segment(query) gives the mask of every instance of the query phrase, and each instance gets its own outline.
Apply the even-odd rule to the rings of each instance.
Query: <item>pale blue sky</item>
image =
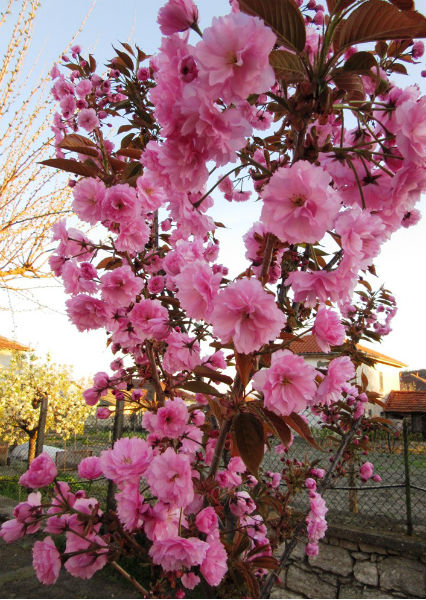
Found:
[[[398,231],[386,245],[382,254],[377,261],[378,283],[382,282],[393,291],[399,305],[399,312],[394,321],[394,331],[386,338],[379,350],[403,361],[413,368],[426,367],[425,337],[426,329],[426,280],[424,264],[426,253],[426,225],[424,219],[417,227]],[[41,354],[50,351],[56,361],[73,365],[77,375],[90,375],[99,370],[107,370],[110,360],[109,351],[105,350],[105,336],[103,332],[80,333],[68,322],[64,309],[65,296],[59,287],[50,287],[35,291],[35,300],[47,309],[24,301],[12,293],[10,299],[14,309],[13,313],[0,313],[0,334],[17,339],[32,346]],[[161,39],[155,17],[163,2],[146,0],[98,0],[77,42],[82,46],[84,52],[93,51],[100,68],[112,54],[112,46],[121,41],[135,42],[147,53],[155,52]],[[35,26],[32,46],[28,55],[28,67],[41,50],[43,58],[34,73],[39,74],[42,66],[47,69],[70,40],[91,4],[88,0],[42,0]],[[222,243],[222,261],[226,264],[232,262],[234,274],[246,267],[241,237],[256,218],[260,209],[259,203],[252,202],[244,205],[221,202],[211,212],[212,216],[228,225],[229,229],[220,231]],[[229,12],[228,0],[198,1],[202,27],[207,26],[213,16]],[[0,294],[0,305],[7,305],[8,299],[4,291]],[[421,210],[426,213],[424,199]],[[420,70],[416,67],[417,81]]]

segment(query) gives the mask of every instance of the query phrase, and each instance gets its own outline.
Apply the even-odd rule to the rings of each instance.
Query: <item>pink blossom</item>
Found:
[[[192,371],[196,365],[201,364],[200,349],[199,343],[196,338],[192,338],[186,334],[180,333],[173,330],[167,338],[167,349],[164,355],[163,366],[168,372],[172,374],[182,370]]]
[[[198,513],[195,520],[195,523],[197,527],[202,533],[209,534],[216,530],[218,526],[218,518],[216,513],[212,506],[208,506]]]
[[[102,298],[117,307],[126,306],[135,299],[136,294],[141,290],[142,285],[140,279],[135,276],[129,265],[124,265],[106,273],[101,278],[101,288]]]
[[[143,251],[149,239],[150,232],[144,218],[140,217],[129,221],[121,222],[119,226],[119,233],[115,241],[115,245],[116,249],[122,252],[127,252],[133,256],[139,252]]]
[[[155,180],[155,176],[147,170],[143,175],[137,179],[137,194],[140,201],[142,210],[145,214],[156,210],[161,207],[168,197],[163,190],[158,185]]]
[[[312,490],[315,491],[316,489],[316,482],[315,480],[311,478],[307,478],[305,481],[305,486],[308,490]]]
[[[135,189],[126,184],[117,184],[107,189],[102,205],[102,220],[108,222],[126,223],[140,216],[140,211]]]
[[[229,502],[229,509],[235,516],[239,517],[248,514],[252,513],[256,509],[256,505],[249,494],[245,491],[241,491],[234,494]]]
[[[193,589],[199,584],[200,580],[198,576],[191,572],[187,573],[184,573],[181,578],[182,584],[183,584],[185,588],[192,590]]]
[[[246,354],[257,350],[264,344],[276,338],[285,324],[285,317],[277,307],[273,296],[267,293],[257,279],[242,278],[232,283],[219,293],[216,299],[211,319],[213,324],[214,334],[225,343],[232,339],[237,351]]]
[[[36,541],[33,547],[33,564],[38,580],[45,585],[51,585],[55,583],[59,575],[61,567],[61,562],[60,555],[51,537],[49,536],[42,541]]]
[[[426,160],[426,97],[422,96],[419,100],[415,101],[408,100],[400,104],[395,111],[395,121],[398,128],[396,138],[398,149],[406,160],[420,167],[424,167]]]
[[[207,543],[194,537],[186,538],[177,536],[171,538],[158,540],[154,541],[148,553],[152,558],[154,564],[160,565],[166,571],[176,571],[184,567],[189,568],[196,565],[200,565],[205,559],[209,547]]]
[[[154,457],[145,475],[145,477],[154,494],[161,500],[179,507],[184,507],[190,503],[193,499],[194,495],[191,473],[190,461],[188,456],[184,454],[178,454],[171,448],[167,448],[163,454]]]
[[[78,125],[84,129],[88,132],[92,132],[92,131],[100,126],[98,118],[94,109],[92,108],[85,108],[80,111],[77,118]]]
[[[343,344],[345,337],[345,330],[337,313],[324,307],[318,308],[318,310],[313,329],[318,344],[322,351],[326,353],[330,352],[330,346],[334,346]]]
[[[107,304],[101,300],[89,296],[85,294],[81,294],[66,301],[67,311],[70,320],[72,321],[79,331],[83,331],[87,330],[100,328],[104,326],[107,318]]]
[[[113,449],[102,451],[100,455],[100,464],[104,475],[115,482],[120,485],[126,482],[131,482],[139,479],[141,475],[145,473],[152,460],[152,450],[146,441],[135,437],[133,438],[121,438],[114,443]]]
[[[318,555],[319,551],[319,547],[317,542],[311,542],[305,545],[305,554],[310,557],[314,557]]]
[[[360,469],[360,476],[363,482],[364,482],[371,478],[373,475],[374,465],[370,462],[367,462],[363,463]]]
[[[264,394],[264,406],[278,415],[289,415],[293,412],[299,412],[305,409],[314,396],[316,389],[315,379],[316,373],[314,367],[310,365],[300,356],[294,354],[288,350],[276,351],[272,356],[271,367],[267,369],[262,369],[253,376],[253,386]]]
[[[103,568],[107,562],[107,547],[103,540],[98,535],[92,534],[86,535],[84,539],[71,532],[66,532],[66,544],[65,553],[79,552],[67,559],[64,565],[66,570],[73,576],[84,579],[88,579],[92,577],[96,571]],[[79,551],[86,551],[81,553]]]
[[[325,519],[325,516],[328,511],[324,500],[319,493],[311,491],[310,496],[310,510],[306,518],[308,538],[309,538],[309,542],[314,543],[318,542],[324,535],[327,528],[327,523]]]
[[[149,505],[147,511],[143,513],[144,525],[144,531],[147,537],[152,541],[178,536],[179,522],[181,522],[181,526],[187,526],[185,517],[181,513],[181,509],[159,501],[151,508]]]
[[[102,470],[99,457],[95,456],[90,456],[83,459],[78,466],[78,473],[80,478],[91,480],[96,479],[102,476]]]
[[[139,491],[138,483],[125,483],[121,491],[115,494],[115,498],[117,502],[117,514],[125,530],[129,531],[133,531],[140,528],[143,522],[143,515],[148,509],[149,505],[144,503],[144,498]]]
[[[90,93],[92,89],[92,85],[91,81],[87,79],[82,79],[77,85],[75,90],[78,97],[83,99],[84,98]]]
[[[47,452],[43,452],[33,460],[29,468],[19,479],[19,484],[28,488],[39,488],[47,486],[51,484],[57,476],[58,472],[55,464]]]
[[[101,207],[105,194],[106,189],[104,183],[94,178],[82,178],[73,189],[73,194],[74,198],[72,207],[81,220],[86,221],[92,225],[96,224],[101,218]]]
[[[213,310],[214,301],[217,295],[222,277],[219,273],[214,274],[210,266],[205,261],[195,261],[185,266],[175,278],[175,282],[178,288],[177,296],[183,309],[186,311],[189,316],[195,319],[202,319],[208,321]]]
[[[41,492],[33,492],[28,495],[27,501],[19,503],[15,508],[13,514],[17,521],[25,525],[25,534],[34,534],[40,527],[40,517],[42,516],[41,499]]]
[[[223,545],[219,539],[208,536],[212,539],[208,539],[208,549],[204,560],[201,565],[200,571],[203,576],[209,585],[214,586],[219,585],[227,571],[227,553]]]
[[[249,94],[267,92],[276,80],[273,70],[269,64],[269,54],[275,44],[276,36],[258,17],[249,16],[244,13],[240,12],[213,19],[211,27],[204,30],[203,39],[197,44],[196,55],[202,66],[210,88],[210,94],[214,97],[220,96],[228,103],[246,99]]]
[[[183,434],[187,425],[189,417],[189,413],[184,401],[178,398],[174,400],[169,400],[157,411],[156,428],[155,432],[162,437],[177,438]]]
[[[152,294],[158,294],[162,292],[164,288],[165,283],[164,278],[161,274],[157,276],[151,277],[148,282],[148,291]]]
[[[79,267],[74,258],[65,262],[63,266],[61,274],[62,276],[66,293],[74,295],[84,292],[91,294],[95,293],[97,291],[98,285],[93,279],[97,277],[96,269],[89,263],[81,263]]]
[[[318,387],[316,401],[328,405],[339,400],[342,390],[342,386],[348,381],[352,379],[355,375],[355,369],[352,362],[348,356],[341,356],[329,362],[327,375],[326,376]]]
[[[157,300],[144,299],[137,303],[129,313],[130,320],[141,343],[146,339],[153,338],[158,340],[166,338],[169,330],[168,323],[168,310]]]
[[[313,272],[303,271],[292,271],[285,281],[285,285],[291,285],[294,293],[294,300],[297,302],[302,302],[308,307],[314,307],[317,302],[324,303],[328,300],[335,301],[344,298],[339,298],[339,293],[344,284],[342,284],[336,271],[317,271]]]
[[[197,7],[194,4],[192,0],[170,0],[159,10],[157,22],[160,26],[160,29],[163,35],[171,35],[174,33],[184,31],[198,23],[199,16]]]
[[[339,214],[336,220],[336,232],[341,236],[342,246],[346,257],[349,255],[355,266],[356,270],[360,269],[364,269],[371,264],[374,258],[379,254],[381,246],[388,236],[385,225],[379,216],[372,214],[366,210],[362,210],[358,207],[354,207]]]
[[[100,407],[97,409],[96,416],[97,418],[102,420],[107,419],[111,416],[112,412],[111,411],[108,407]],[[86,399],[86,404],[88,404],[87,400]]]
[[[404,228],[407,228],[417,224],[420,220],[421,219],[421,215],[420,211],[416,209],[412,209],[412,210],[406,213],[403,218],[401,224]]]
[[[261,219],[268,231],[274,233],[281,241],[291,243],[306,242],[313,243],[320,240],[331,226],[340,206],[340,200],[337,194],[330,186],[330,176],[322,167],[316,166],[306,161],[299,161],[291,167],[283,167],[276,171],[263,191],[263,204]]]
[[[1,526],[0,532],[0,536],[6,543],[10,543],[15,541],[19,539],[25,535],[25,525],[21,522],[15,519],[14,519],[3,522]]]

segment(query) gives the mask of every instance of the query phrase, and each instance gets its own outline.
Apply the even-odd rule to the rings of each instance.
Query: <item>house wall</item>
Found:
[[[8,368],[10,364],[11,356],[10,351],[4,350],[0,350],[0,368]]]

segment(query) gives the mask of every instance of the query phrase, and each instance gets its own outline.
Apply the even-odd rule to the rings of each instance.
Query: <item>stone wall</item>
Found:
[[[422,599],[426,597],[426,545],[424,541],[414,540],[410,538],[390,535],[381,535],[331,526],[325,539],[320,544],[320,552],[317,557],[309,558],[304,555],[304,543],[299,542],[291,557],[290,561],[281,575],[281,584],[274,588],[270,598],[415,598]]]

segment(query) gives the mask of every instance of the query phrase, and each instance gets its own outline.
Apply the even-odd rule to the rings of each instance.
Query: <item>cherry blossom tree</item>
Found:
[[[62,566],[74,576],[88,578],[109,562],[145,596],[181,597],[199,585],[200,594],[210,597],[268,597],[299,536],[306,537],[306,555],[315,556],[327,528],[327,508],[322,494],[351,463],[359,462],[362,482],[373,476],[375,467],[361,458],[368,450],[368,433],[381,425],[364,415],[366,403],[375,399],[366,393],[367,382],[355,383],[356,367],[369,360],[356,346],[361,339],[378,341],[390,330],[396,302],[390,292],[369,282],[380,247],[400,226],[410,226],[419,219],[415,205],[426,185],[425,100],[417,86],[402,88],[392,79],[422,55],[426,21],[409,0],[328,0],[326,9],[312,1],[232,0],[230,14],[216,19],[202,32],[193,0],[169,0],[159,11],[158,22],[164,36],[159,53],[150,57],[124,43],[109,64],[107,76],[97,75],[95,59],[79,55],[53,72],[53,94],[59,105],[53,127],[58,151],[44,164],[72,173],[73,208],[79,218],[105,234],[96,240],[62,221],[52,229],[57,248],[50,260],[51,269],[64,280],[69,318],[80,331],[104,328],[115,358],[108,372],[98,373],[84,397],[92,406],[110,391],[116,397],[116,439],[112,448],[79,464],[80,477],[91,479],[103,476],[116,486],[115,506],[103,513],[99,500],[58,480],[56,469],[45,454],[38,456],[20,482],[33,490],[54,484],[50,508],[41,507],[37,491],[15,509],[15,518],[2,525],[1,536],[8,542],[43,528],[48,536],[34,545],[34,564],[38,578],[47,585],[55,582]],[[234,278],[219,260],[221,224],[207,214],[221,193],[225,202],[260,202],[260,217],[244,235],[246,268]],[[285,454],[296,434],[317,446],[304,414],[315,414],[332,437],[333,453],[319,466],[304,458],[285,462]],[[324,368],[315,369],[292,350],[293,341],[310,332],[323,349],[339,354]],[[118,416],[124,397],[142,411],[146,439],[119,437]],[[119,562],[129,554],[150,567],[150,582],[137,581]],[[283,455],[282,471],[273,473],[261,467],[267,447]],[[290,507],[296,495],[308,496],[311,509],[301,517]],[[111,123],[118,123],[117,138],[106,135]],[[65,550],[50,536],[65,534]],[[285,539],[285,549],[280,556],[273,555]],[[156,392],[153,396],[142,393],[148,385]]]

